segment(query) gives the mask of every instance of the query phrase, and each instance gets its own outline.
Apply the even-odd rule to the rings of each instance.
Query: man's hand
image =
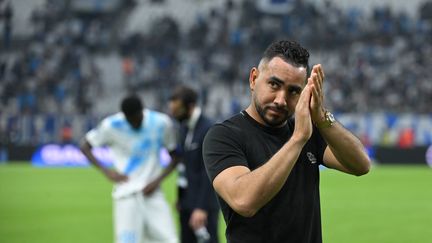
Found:
[[[207,219],[208,215],[206,211],[201,209],[194,209],[190,217],[189,222],[190,227],[194,230],[196,230],[203,226],[205,226],[207,223]]]
[[[312,90],[312,96],[310,104],[311,116],[312,119],[315,124],[319,124],[324,121],[325,117],[325,111],[323,107],[324,99],[323,85],[324,79],[324,72],[322,67],[321,64],[318,64],[313,66],[312,70],[311,75],[308,80],[308,83],[310,79],[313,85]]]
[[[93,165],[97,168],[111,181],[115,183],[126,182],[129,178],[125,175],[121,174],[114,170],[104,167],[98,160],[94,155],[92,151],[92,147],[90,143],[88,142],[86,138],[83,138],[80,143],[80,148],[82,152],[86,157],[92,165]]]
[[[102,170],[106,177],[110,180],[116,183],[122,182],[126,182],[128,179],[128,177],[122,174],[121,174],[114,170],[110,169],[104,169]]]
[[[155,180],[151,182],[142,190],[144,195],[147,196],[151,194],[158,188],[160,184],[160,180]]]
[[[309,78],[307,83],[300,96],[295,109],[295,129],[293,135],[291,139],[297,139],[305,144],[310,137],[311,137],[313,129],[312,130],[312,125],[310,109],[310,102],[312,94],[311,94],[313,86],[312,80],[313,79]]]

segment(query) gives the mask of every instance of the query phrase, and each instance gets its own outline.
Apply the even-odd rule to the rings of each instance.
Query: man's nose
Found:
[[[276,93],[276,98],[275,96],[274,102],[277,106],[281,107],[285,107],[287,106],[286,93],[284,91],[280,91]]]

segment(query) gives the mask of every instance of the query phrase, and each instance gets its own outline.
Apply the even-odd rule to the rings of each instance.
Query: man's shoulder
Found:
[[[104,118],[103,119],[102,121],[109,120],[118,120],[125,119],[125,118],[122,112],[118,112],[108,115]]]
[[[245,127],[245,120],[240,113],[239,113],[221,122],[216,123],[211,126],[209,130],[209,133],[220,134],[224,134],[232,136],[240,135]]]
[[[146,108],[143,112],[146,114],[157,117],[165,118],[169,117],[168,118],[170,117],[168,115],[164,113],[159,111]]]
[[[212,126],[214,124],[212,120],[207,117],[203,115],[201,115],[198,120],[195,126],[195,127],[194,131],[197,133],[205,134]]]
[[[125,126],[127,121],[126,120],[124,116],[121,112],[118,112],[105,117],[101,122],[101,126],[103,126],[107,128],[114,128],[122,126]]]
[[[160,123],[162,123],[171,122],[171,118],[166,114],[162,112],[154,110],[148,109],[146,108],[144,111],[145,116],[149,116],[149,120],[153,122]]]
[[[211,119],[207,116],[203,114],[201,114],[199,118],[197,123],[197,127],[199,127],[203,128],[207,130],[216,123],[215,122],[215,121]]]
[[[247,121],[246,118],[240,113],[238,113],[234,115],[222,122],[221,124],[227,127],[234,128],[245,128],[246,123],[247,125]]]

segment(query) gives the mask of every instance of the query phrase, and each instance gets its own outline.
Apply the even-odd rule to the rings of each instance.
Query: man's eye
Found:
[[[269,84],[270,87],[273,88],[278,88],[279,86],[280,85],[276,82],[274,82],[270,81]]]
[[[302,92],[301,91],[300,89],[292,88],[290,90],[289,88],[289,93],[292,95],[298,95]]]

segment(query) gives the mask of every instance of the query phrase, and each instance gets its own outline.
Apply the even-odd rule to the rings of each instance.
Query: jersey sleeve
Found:
[[[211,181],[221,172],[226,169],[233,166],[248,166],[245,154],[244,154],[240,140],[241,140],[240,136],[236,135],[232,130],[220,124],[217,124],[210,129],[204,139],[203,146],[203,157],[205,166],[209,177]]]
[[[98,126],[92,129],[88,132],[87,133],[85,137],[88,142],[94,147],[97,147],[110,144],[109,143],[110,131],[110,127],[109,123],[107,119],[106,119],[101,122],[100,122]]]

